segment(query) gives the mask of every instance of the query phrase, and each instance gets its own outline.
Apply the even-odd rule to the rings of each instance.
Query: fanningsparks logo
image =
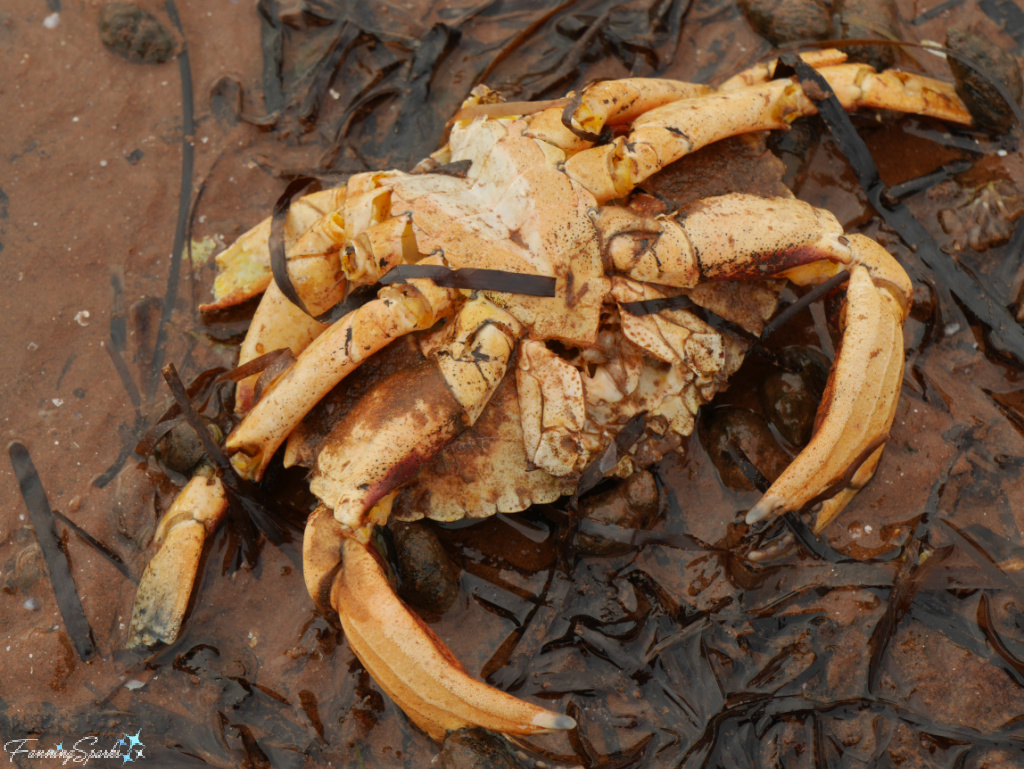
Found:
[[[145,758],[143,751],[145,747],[140,738],[140,731],[133,735],[124,734],[108,748],[98,747],[99,738],[94,736],[82,737],[66,748],[64,741],[50,748],[38,747],[39,739],[29,738],[10,740],[4,744],[10,763],[14,763],[16,755],[26,759],[45,759],[61,761],[61,765],[84,765],[93,760],[118,760],[121,766]]]

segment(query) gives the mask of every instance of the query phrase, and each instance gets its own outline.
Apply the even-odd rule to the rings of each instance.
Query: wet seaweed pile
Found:
[[[580,726],[570,734],[520,740],[513,748],[523,766],[648,767],[1013,767],[1024,763],[1024,476],[1024,337],[1016,320],[1024,278],[1023,161],[1014,139],[914,119],[876,121],[833,115],[822,105],[823,118],[770,143],[783,163],[768,152],[765,139],[741,139],[687,159],[645,184],[645,191],[670,204],[732,189],[775,190],[782,179],[799,197],[834,211],[847,229],[875,237],[899,258],[914,279],[915,305],[906,329],[907,366],[899,409],[878,475],[836,522],[819,535],[798,515],[763,529],[742,522],[760,487],[798,451],[807,429],[780,415],[774,382],[821,395],[820,371],[834,352],[835,302],[815,302],[796,311],[747,362],[728,391],[707,409],[684,454],[668,456],[630,487],[601,484],[582,499],[472,523],[430,527],[458,590],[426,618],[471,672],[495,686],[573,716]],[[335,184],[364,169],[410,167],[437,147],[448,119],[475,84],[485,82],[513,99],[546,99],[597,78],[653,74],[714,83],[771,52],[730,2],[568,2],[344,3],[325,0],[260,0],[252,22],[260,26],[262,72],[218,76],[207,92],[192,92],[187,35],[178,54],[186,136],[197,112],[245,140],[194,173],[195,147],[184,152],[181,211],[167,294],[152,334],[150,378],[137,387],[125,366],[126,330],[112,322],[110,355],[131,397],[121,453],[94,492],[147,500],[116,523],[117,539],[90,542],[128,578],[116,613],[127,616],[155,518],[183,477],[154,459],[140,463],[131,451],[159,420],[153,400],[166,359],[191,379],[214,361],[229,367],[246,312],[201,318],[175,307],[178,276],[207,216],[222,223],[228,217],[218,197],[243,166],[260,168],[270,203],[298,176]],[[438,748],[408,722],[355,660],[336,624],[314,612],[302,581],[299,547],[287,528],[261,547],[251,517],[283,504],[290,519],[309,511],[301,474],[273,467],[261,489],[241,489],[233,521],[215,539],[181,640],[148,656],[123,651],[124,626],[89,627],[88,602],[66,609],[68,667],[91,693],[72,707],[51,703],[0,712],[7,732],[51,733],[72,728],[104,736],[141,731],[160,766],[345,767],[427,766]],[[902,2],[898,26],[905,39],[937,38],[948,24],[1002,29],[997,39],[1021,59],[1024,19],[1013,3],[950,1],[926,11]],[[90,565],[65,559],[74,517],[55,514],[66,534],[50,536],[49,508],[24,447],[10,449],[60,604],[90,580]],[[199,380],[189,394],[208,422],[230,429],[223,367]],[[900,64],[943,72],[935,57],[900,51]],[[213,269],[197,265],[190,290],[202,294]],[[142,452],[182,419],[172,408]],[[92,679],[74,659],[94,656]],[[746,556],[765,547],[776,556],[755,562]]]

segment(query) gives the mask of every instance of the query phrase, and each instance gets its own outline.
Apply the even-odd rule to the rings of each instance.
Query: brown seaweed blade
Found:
[[[9,455],[25,505],[29,513],[48,571],[58,607],[66,629],[82,662],[90,660],[96,653],[92,632],[73,579],[68,558],[56,534],[53,514],[40,478],[27,448],[19,442],[12,442],[9,446]]]
[[[911,249],[916,251],[941,284],[958,297],[970,311],[990,329],[991,336],[999,348],[1013,356],[1019,362],[1024,363],[1024,332],[1008,312],[956,262],[944,255],[931,235],[901,202],[890,199],[872,156],[825,79],[796,56],[787,54],[781,58],[783,62],[794,69],[809,95],[822,94],[813,98],[824,122],[837,145],[846,157],[873,207]]]

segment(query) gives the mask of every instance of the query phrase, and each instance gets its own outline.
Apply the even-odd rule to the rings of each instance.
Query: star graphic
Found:
[[[61,750],[63,749],[63,745],[61,742],[59,745],[58,743],[55,747],[56,750]]]
[[[141,730],[134,735],[126,735],[129,740],[129,748],[125,757],[124,756],[123,764],[129,761],[133,761],[140,758],[144,757],[142,751],[145,746],[140,739]],[[133,757],[133,748],[135,752]]]

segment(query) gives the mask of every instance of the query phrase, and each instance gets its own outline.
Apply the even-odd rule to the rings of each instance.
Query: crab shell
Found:
[[[739,365],[745,345],[677,305],[646,312],[643,303],[671,300],[705,281],[787,278],[800,285],[817,284],[848,270],[842,338],[811,441],[748,514],[749,523],[796,509],[825,495],[817,525],[830,521],[874,473],[895,411],[903,370],[902,324],[910,309],[911,281],[887,252],[868,238],[845,234],[833,215],[792,199],[733,194],[706,199],[659,218],[621,204],[637,184],[681,157],[727,136],[782,127],[816,109],[795,81],[769,79],[772,67],[744,74],[718,90],[660,79],[612,81],[587,88],[562,107],[488,106],[489,93],[481,90],[455,119],[448,145],[409,174],[393,171],[357,175],[343,188],[313,194],[293,207],[285,233],[291,280],[313,312],[328,308],[358,285],[372,285],[398,265],[411,262],[456,268],[484,268],[554,277],[555,297],[536,297],[495,291],[459,291],[420,277],[382,287],[374,299],[325,329],[291,305],[270,280],[264,222],[218,258],[227,270],[218,281],[218,306],[267,289],[243,349],[243,361],[284,345],[299,357],[254,403],[251,385],[240,385],[238,402],[247,413],[225,444],[239,473],[257,479],[285,440],[287,461],[314,465],[310,488],[323,502],[307,523],[304,551],[305,583],[320,609],[338,612],[349,643],[379,684],[425,732],[440,740],[449,729],[472,725],[521,734],[573,727],[572,719],[511,697],[471,678],[430,630],[396,598],[367,543],[371,529],[392,514],[443,519],[514,511],[573,491],[582,471],[603,454],[630,419],[645,414],[646,432],[637,446],[602,470],[623,475],[674,448],[693,429],[694,415]],[[846,107],[887,107],[971,123],[951,87],[936,81],[842,63],[842,53],[807,55]],[[324,438],[299,423],[343,379],[400,337],[416,338],[392,372],[370,388]],[[605,125],[629,128],[608,144],[597,143]],[[775,303],[770,293],[750,316],[762,323]],[[217,481],[204,480],[186,492],[215,495]],[[132,638],[159,636],[133,617]],[[210,510],[196,504],[200,529],[209,530]]]

